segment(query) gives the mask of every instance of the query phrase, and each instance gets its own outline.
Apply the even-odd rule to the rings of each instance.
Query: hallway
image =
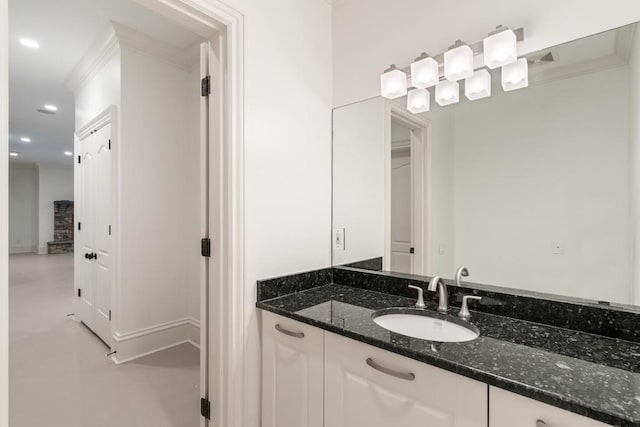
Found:
[[[71,300],[73,296],[73,255],[10,255],[9,264],[9,297],[10,427],[30,427],[40,425],[56,427],[100,427],[104,426],[133,427],[195,427],[199,425],[199,351],[187,343],[116,367],[106,356],[108,348],[86,328],[67,316],[71,311]]]

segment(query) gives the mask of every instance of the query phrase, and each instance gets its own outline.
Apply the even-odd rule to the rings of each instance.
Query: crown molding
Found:
[[[112,22],[115,34],[120,44],[121,48],[128,48],[153,57],[186,70],[191,70],[194,66],[199,65],[199,44],[197,43],[187,48],[183,49],[177,48],[124,25]]]
[[[119,52],[119,42],[113,27],[109,26],[91,45],[74,68],[69,77],[65,83],[67,87],[74,93],[94,77],[111,58]]]

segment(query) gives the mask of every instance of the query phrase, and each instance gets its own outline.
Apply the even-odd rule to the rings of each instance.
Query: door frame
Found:
[[[110,157],[111,213],[111,224],[114,231],[112,235],[112,249],[115,253],[112,262],[110,277],[110,308],[114,314],[111,324],[111,329],[108,340],[105,344],[111,349],[113,348],[113,333],[118,317],[117,305],[118,285],[121,281],[119,276],[120,256],[120,230],[118,213],[119,187],[118,183],[119,143],[118,111],[116,106],[112,105],[99,114],[83,126],[74,132],[74,184],[80,182],[80,165],[77,161],[80,151],[80,144],[91,134],[107,125],[111,124],[111,147],[112,153]],[[74,247],[74,290],[73,307],[77,301],[76,297],[79,286],[78,280],[80,275],[78,270],[81,261],[77,245],[79,241],[75,238]],[[74,185],[74,201],[80,200],[80,189],[78,185]],[[77,232],[76,225],[78,221],[76,216],[74,220],[74,228]],[[75,315],[74,320],[79,321]],[[72,312],[76,312],[75,308]]]
[[[405,106],[393,101],[388,101],[385,116],[385,187],[384,191],[385,209],[385,240],[384,270],[390,270],[391,250],[391,122],[397,122],[411,130],[410,145],[411,154],[412,210],[412,245],[415,249],[415,256],[412,261],[412,274],[427,276],[432,274],[432,235],[424,230],[430,230],[432,218],[431,209],[432,192],[431,187],[431,154],[432,148],[431,123],[427,118],[412,114],[406,110]]]
[[[244,263],[244,15],[219,0],[133,0],[141,5],[181,23],[219,48],[220,60],[219,132],[216,137],[220,142],[222,177],[217,216],[210,210],[201,210],[208,218],[209,232],[212,237],[212,255],[222,257],[214,278],[210,272],[211,259],[203,258],[201,265],[201,332],[201,366],[209,366],[201,371],[201,397],[210,399],[212,406],[210,422],[201,417],[200,427],[242,427],[244,420],[244,348],[245,330],[243,309],[245,304]],[[208,187],[212,179],[203,173],[201,177],[202,184]],[[202,231],[206,231],[206,220],[201,221]],[[207,354],[207,348],[217,350]],[[215,320],[209,313],[216,313]],[[211,285],[207,288],[207,276]],[[214,283],[223,285],[215,288]],[[210,115],[208,126],[212,125]]]

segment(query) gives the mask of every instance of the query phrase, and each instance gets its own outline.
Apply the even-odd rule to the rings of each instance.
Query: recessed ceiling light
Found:
[[[28,143],[32,141],[29,137],[21,137],[20,140],[22,142]]]
[[[20,44],[24,46],[32,49],[36,49],[40,47],[39,43],[34,40],[27,38],[23,38],[19,40]]]
[[[57,112],[58,110],[57,106],[50,104],[46,104],[45,106],[44,104],[44,109],[51,112]]]
[[[69,151],[64,151],[64,155],[68,156],[72,156],[73,154],[73,152]]]
[[[17,157],[19,154],[20,153],[13,151],[11,151],[10,150],[9,155],[13,157]]]

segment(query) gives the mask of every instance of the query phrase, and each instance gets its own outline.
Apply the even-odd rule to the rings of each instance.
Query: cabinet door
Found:
[[[476,427],[487,427],[488,413],[488,385],[405,357],[330,333],[325,333],[325,416],[326,426],[335,427]]]
[[[609,425],[546,404],[491,386],[489,399],[490,401],[490,427],[604,427]]]
[[[262,318],[263,378],[262,409],[263,416],[262,427],[323,427],[323,330],[263,311]]]

